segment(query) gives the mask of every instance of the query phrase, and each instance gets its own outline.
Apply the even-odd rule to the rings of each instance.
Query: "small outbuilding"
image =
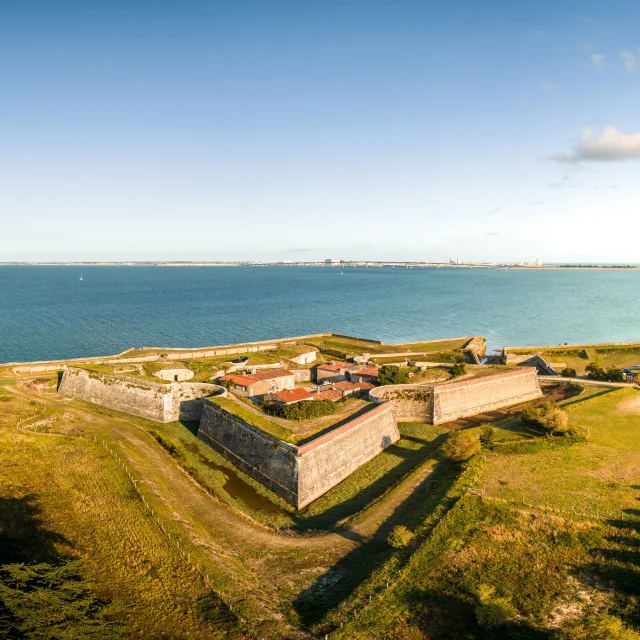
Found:
[[[289,359],[296,364],[303,365],[314,363],[317,358],[317,350],[311,350],[300,353]]]
[[[172,363],[172,364],[160,369],[154,373],[155,376],[163,380],[174,382],[181,382],[189,380],[194,377],[194,372],[187,368],[186,366]]]

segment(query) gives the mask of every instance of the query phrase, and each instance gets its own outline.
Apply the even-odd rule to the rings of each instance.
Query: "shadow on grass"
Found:
[[[614,547],[593,549],[593,562],[581,567],[577,574],[590,586],[594,585],[612,597],[614,613],[626,623],[636,627],[640,626],[640,509],[623,509],[624,514],[630,518],[606,520],[608,526],[615,528],[616,532],[606,539]]]
[[[389,488],[399,482],[427,460],[431,454],[443,444],[447,434],[442,434],[434,438],[421,438],[414,435],[402,434],[402,441],[420,445],[420,448],[407,448],[394,444],[386,448],[384,454],[397,457],[401,461],[374,481],[365,485],[352,496],[338,502],[317,513],[310,512],[308,508],[297,512],[293,517],[292,530],[300,532],[335,530],[338,523],[364,509],[383,494]],[[255,492],[233,469],[216,464],[214,449],[210,460],[195,449],[193,444],[187,447],[188,455],[196,456],[199,463],[223,472],[227,479],[223,489],[232,497],[241,500],[253,511],[272,512],[281,508],[260,495],[261,500],[250,499]],[[354,472],[346,479],[328,492],[320,501],[332,499],[332,492],[340,492],[348,482],[356,482],[359,473],[366,473],[368,465],[376,465],[376,457]],[[196,437],[199,425],[197,421],[179,421],[183,428]],[[343,529],[344,536],[357,541],[358,536]]]
[[[38,506],[34,495],[30,494],[20,498],[0,497],[0,565],[22,563],[26,564],[35,563],[57,564],[66,560],[56,549],[56,544],[69,544],[68,540],[63,536],[45,528],[41,516],[41,511]]]
[[[538,629],[523,621],[511,621],[491,629],[482,627],[478,624],[475,612],[475,603],[470,599],[466,599],[452,595],[445,595],[439,592],[425,591],[416,589],[408,593],[404,600],[405,609],[411,612],[410,624],[419,628],[431,638],[447,638],[451,639],[474,638],[482,638],[482,640],[551,640],[557,637],[553,631]]]
[[[378,528],[373,537],[344,557],[324,574],[310,587],[300,594],[293,604],[303,627],[308,628],[321,622],[326,615],[352,594],[355,589],[371,576],[372,572],[390,558],[393,553],[402,553],[404,562],[410,557],[410,551],[396,552],[386,542],[387,536],[396,525],[402,524],[412,529],[423,523],[443,499],[448,490],[458,477],[460,468],[443,459],[438,462],[429,476],[398,506],[387,520]],[[446,508],[450,509],[456,502],[452,498]],[[347,528],[342,533],[349,538],[349,532]],[[424,531],[423,536],[430,532]]]
[[[315,515],[306,516],[302,514],[296,518],[295,529],[300,532],[324,530],[330,530],[336,527],[337,523],[356,514],[382,495],[385,491],[403,479],[428,459],[431,454],[443,444],[446,439],[446,434],[442,434],[431,440],[418,438],[414,436],[403,436],[403,440],[407,440],[424,445],[419,449],[407,449],[394,444],[385,449],[385,455],[392,455],[400,459],[400,462],[375,481],[362,487],[355,495],[334,505]],[[354,539],[348,530],[338,531],[350,539]],[[341,485],[339,484],[329,491],[339,491]],[[375,459],[365,464],[375,464]],[[353,472],[356,478],[359,469]]]

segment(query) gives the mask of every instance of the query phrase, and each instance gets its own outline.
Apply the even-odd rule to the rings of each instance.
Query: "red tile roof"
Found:
[[[341,391],[350,391],[359,388],[358,384],[347,381],[340,382],[335,382],[332,386]]]
[[[325,400],[336,401],[342,398],[342,394],[338,391],[332,390],[325,390],[327,391],[318,392],[312,395],[313,399],[318,400]]]
[[[237,375],[233,374],[227,374],[220,378],[221,381],[231,381],[233,384],[245,387],[250,387],[257,381],[253,378],[248,376]]]
[[[286,403],[290,403],[299,401],[304,400],[309,400],[314,398],[306,389],[302,388],[295,388],[292,390],[286,390],[279,392],[275,394],[279,399]]]
[[[331,362],[318,365],[317,369],[332,371],[341,371],[353,365],[348,364],[350,363],[333,361]]]
[[[332,384],[332,386],[342,392],[352,391],[357,390],[366,390],[375,388],[374,384],[366,382],[358,383],[354,383],[346,381],[341,382],[337,382]]]
[[[373,366],[371,367],[365,367],[356,371],[354,375],[359,375],[376,377],[378,375],[379,371],[378,367]]]
[[[253,378],[256,381],[262,381],[285,377],[294,375],[292,372],[286,369],[272,369],[268,370],[257,371],[247,377]]]

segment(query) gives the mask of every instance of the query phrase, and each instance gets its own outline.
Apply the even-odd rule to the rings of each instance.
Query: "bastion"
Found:
[[[474,379],[437,385],[391,385],[372,389],[369,393],[370,399],[376,402],[391,402],[394,406],[398,418],[402,420],[417,420],[437,424],[448,422],[536,399],[542,396],[536,368],[523,368],[518,370]]]
[[[180,420],[200,420],[204,398],[211,395],[226,395],[226,390],[218,385],[203,383],[184,383],[164,384],[113,374],[100,373],[79,368],[67,368],[64,372],[58,390],[61,394],[162,423]]]
[[[283,442],[264,432],[216,404],[214,400],[204,402],[198,437],[229,460],[237,467],[270,489],[277,495],[298,509],[305,507],[344,479],[357,468],[375,456],[400,438],[392,404],[384,403],[353,419],[299,446]]]

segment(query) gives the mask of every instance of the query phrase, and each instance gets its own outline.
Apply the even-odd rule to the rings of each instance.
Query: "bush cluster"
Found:
[[[562,370],[561,375],[564,377],[575,377],[576,375],[576,370],[570,367],[566,367]]]
[[[330,415],[335,413],[337,409],[336,403],[328,400],[305,400],[285,406],[281,411],[281,414],[285,419],[298,421]]]
[[[624,382],[624,374],[622,370],[614,366],[609,367],[605,370],[597,362],[593,362],[586,366],[586,370],[589,378],[597,380],[613,382]]]
[[[554,402],[548,402],[538,408],[532,407],[527,407],[522,414],[521,419],[524,424],[541,430],[548,435],[566,435],[575,434],[569,425],[569,421],[567,413]]]
[[[450,374],[452,378],[460,376],[466,374],[466,364],[464,363],[456,363],[450,370]]]
[[[377,378],[378,382],[382,385],[387,385],[404,384],[407,380],[407,373],[399,367],[395,365],[384,365],[380,367]]]
[[[399,549],[407,547],[410,543],[414,536],[412,532],[404,525],[397,525],[392,529],[387,538],[387,542],[391,547]]]
[[[497,434],[495,428],[489,423],[484,423],[480,425],[480,442],[484,445],[488,445],[492,443],[495,439]]]
[[[454,462],[461,463],[469,459],[480,452],[481,446],[479,438],[470,431],[462,430],[450,432],[444,447],[445,452],[449,459]]]

